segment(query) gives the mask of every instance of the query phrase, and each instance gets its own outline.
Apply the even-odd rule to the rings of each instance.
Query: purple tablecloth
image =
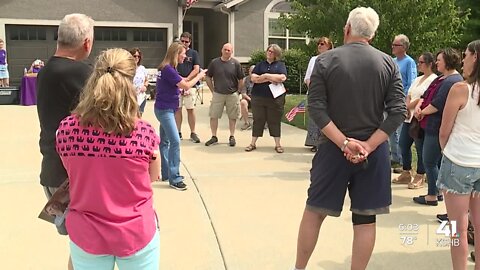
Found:
[[[36,105],[36,77],[32,77],[24,76],[22,79],[21,83],[20,96],[20,104],[23,105]]]

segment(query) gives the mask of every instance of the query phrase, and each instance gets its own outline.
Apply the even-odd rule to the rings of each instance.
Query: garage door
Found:
[[[11,85],[20,85],[21,78],[23,75],[24,68],[28,68],[35,59],[40,59],[46,62],[54,53],[56,48],[57,32],[58,27],[54,26],[9,25],[6,25],[6,37]],[[93,61],[96,56],[102,51],[109,48],[126,48],[139,47],[143,54],[142,64],[148,68],[156,68],[165,55],[167,43],[167,29],[157,28],[128,28],[106,27],[95,27],[95,37],[93,49],[89,61]]]

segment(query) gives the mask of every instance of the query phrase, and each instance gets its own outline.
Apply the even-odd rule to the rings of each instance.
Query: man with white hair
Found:
[[[312,74],[308,100],[308,108],[312,119],[323,132],[318,149],[312,162],[310,184],[306,206],[300,226],[297,245],[297,253],[295,269],[305,269],[316,244],[321,226],[326,216],[340,216],[345,196],[348,189],[351,202],[352,220],[354,232],[351,265],[351,269],[365,269],[371,256],[375,244],[376,214],[388,214],[391,201],[389,151],[387,142],[388,136],[401,124],[406,115],[405,97],[398,68],[390,56],[369,45],[379,25],[379,15],[371,8],[359,7],[351,11],[344,29],[344,45],[321,54],[317,60]],[[388,115],[384,121],[383,115],[385,110]]]
[[[79,95],[91,72],[91,67],[81,61],[86,59],[90,54],[93,45],[94,21],[85,14],[68,14],[62,20],[58,28],[57,50],[40,71],[37,80],[37,109],[41,130],[39,144],[41,153],[43,157],[41,167],[40,182],[48,199],[67,178],[67,173],[55,148],[55,134],[61,120],[70,114],[71,110],[75,108],[79,100]],[[60,234],[67,234],[63,226],[57,227]],[[69,270],[73,268],[69,261]]]

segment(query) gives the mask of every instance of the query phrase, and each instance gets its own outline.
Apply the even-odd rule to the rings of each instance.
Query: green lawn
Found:
[[[297,113],[297,114],[294,119],[290,122],[285,118],[285,114],[289,112],[293,107],[298,105],[301,101],[306,99],[306,95],[287,95],[285,104],[284,109],[284,115],[282,118],[282,122],[298,127],[302,129],[307,129],[308,119],[308,113]]]
[[[297,113],[297,114],[294,119],[290,122],[285,118],[285,114],[289,112],[294,106],[298,105],[301,101],[306,99],[306,95],[287,95],[285,104],[284,109],[284,115],[282,118],[282,122],[298,127],[302,129],[307,129],[308,121],[309,120],[308,113]],[[413,170],[416,170],[417,164],[417,157],[416,150],[414,145],[412,145],[412,166]]]

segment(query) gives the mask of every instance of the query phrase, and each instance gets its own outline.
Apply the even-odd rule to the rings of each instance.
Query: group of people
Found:
[[[467,232],[469,216],[473,223],[473,230],[480,228],[480,219],[477,215],[480,201],[474,195],[480,191],[480,161],[479,157],[480,149],[477,145],[477,141],[480,137],[480,129],[475,120],[480,116],[478,92],[479,74],[478,54],[480,41],[474,41],[469,44],[462,57],[459,52],[452,48],[441,49],[435,56],[429,52],[424,53],[418,57],[417,66],[422,75],[417,77],[413,59],[405,53],[409,47],[409,39],[404,35],[398,35],[393,41],[392,50],[400,70],[406,95],[407,117],[399,129],[398,147],[394,132],[390,138],[392,165],[401,164],[400,175],[391,182],[398,184],[407,184],[409,189],[424,188],[424,183],[428,182],[428,191],[426,195],[413,197],[414,202],[422,205],[437,206],[439,201],[445,200],[447,211],[446,215],[441,214],[437,215],[438,220],[457,221],[457,230],[460,234],[460,245],[451,248],[452,254],[453,269],[465,269],[468,250]],[[417,155],[416,174],[412,173],[412,154],[411,147],[414,142]],[[463,61],[463,76],[458,72]]]
[[[69,14],[62,19],[59,26],[56,52],[38,74],[37,85],[37,108],[41,130],[40,137],[40,150],[43,156],[40,177],[47,198],[51,198],[60,185],[68,179],[70,200],[65,224],[56,224],[65,227],[70,239],[70,256],[68,269],[113,269],[116,263],[120,269],[142,269],[155,270],[159,268],[159,225],[153,205],[153,193],[151,182],[160,179],[160,162],[158,150],[160,140],[154,127],[140,117],[138,97],[144,82],[143,76],[138,75],[140,54],[134,49],[131,53],[122,49],[109,49],[99,55],[93,68],[83,62],[91,53],[94,35],[94,20],[83,14]]]
[[[7,52],[5,48],[5,43],[3,39],[0,39],[0,87],[8,87],[10,83],[9,80],[10,76],[9,75],[7,55]],[[44,65],[43,61],[39,59],[35,59],[29,67],[24,69],[24,75],[29,76],[36,76],[41,69]]]
[[[197,83],[204,77],[213,94],[209,112],[212,137],[204,144],[208,146],[218,143],[217,133],[218,121],[226,107],[230,130],[229,145],[235,146],[235,124],[241,109],[250,103],[253,117],[252,138],[245,151],[254,151],[266,125],[275,143],[274,151],[282,153],[280,121],[285,101],[284,83],[288,72],[281,59],[281,48],[275,44],[268,45],[265,60],[253,66],[249,78],[250,96],[239,62],[232,57],[233,47],[229,42],[223,45],[220,57],[214,59],[205,70],[199,68],[198,59],[188,46],[191,42],[191,35],[183,33],[179,42],[172,43],[158,67],[157,84],[154,112],[160,123],[160,137],[152,125],[141,118],[146,82],[146,76],[140,50],[109,49],[99,54],[93,69],[81,61],[90,55],[93,43],[93,19],[83,14],[68,14],[61,20],[58,30],[57,50],[38,74],[38,114],[40,122],[40,149],[43,157],[40,178],[48,199],[64,181],[69,180],[70,200],[65,226],[70,238],[70,252],[69,269],[112,269],[116,263],[120,269],[159,269],[159,227],[154,208],[151,181],[167,180],[172,188],[184,191],[187,187],[179,171],[181,120],[178,112],[183,105],[192,111],[189,101]],[[400,133],[407,129],[413,115],[423,129],[423,162],[428,181],[432,181],[427,196],[415,198],[416,202],[432,205],[438,198],[437,186],[444,194],[449,219],[456,220],[461,246],[452,248],[453,269],[466,269],[467,248],[466,241],[469,207],[475,229],[480,229],[480,197],[476,196],[480,190],[480,124],[477,120],[480,115],[480,65],[478,59],[480,40],[470,43],[464,53],[463,81],[455,69],[461,58],[453,49],[444,49],[436,55],[436,66],[441,75],[435,79],[433,71],[433,55],[426,53],[419,57],[419,68],[424,74],[405,92],[398,62],[370,45],[380,22],[378,14],[371,8],[358,7],[350,12],[344,28],[344,45],[332,50],[334,45],[324,38],[318,42],[318,56],[312,63],[311,76],[306,80],[309,87],[308,106],[311,121],[321,133],[310,135],[317,152],[313,159],[307,200],[298,235],[295,269],[305,269],[316,244],[322,224],[327,216],[340,216],[346,191],[350,195],[353,227],[352,269],[366,269],[375,244],[376,215],[388,213],[392,202],[389,137],[405,121]],[[189,111],[190,137],[195,144],[200,141],[190,120],[195,117]],[[407,47],[403,36],[397,36],[393,44]],[[405,146],[422,138],[411,137],[405,140]],[[349,106],[344,106],[345,97],[349,97]],[[246,100],[240,102],[239,93]],[[437,166],[441,159],[440,174]],[[410,171],[407,163],[403,170]],[[422,185],[417,181],[411,185]]]
[[[402,164],[401,174],[391,182],[399,184],[408,184],[409,189],[423,188],[425,177],[428,181],[428,194],[412,198],[415,203],[436,206],[439,200],[445,199],[448,219],[456,222],[457,234],[450,237],[459,239],[459,245],[451,245],[452,269],[463,270],[467,268],[468,242],[476,242],[472,258],[480,250],[478,237],[466,237],[480,228],[480,158],[480,95],[480,39],[469,43],[463,54],[463,59],[457,51],[451,48],[442,49],[435,56],[427,52],[418,57],[418,70],[423,74],[418,77],[415,61],[405,53],[409,47],[409,39],[404,35],[396,36],[392,44],[393,59],[369,45],[379,24],[378,14],[372,9],[360,7],[351,11],[344,29],[344,45],[332,51],[320,52],[315,62],[313,72],[305,81],[309,87],[308,106],[311,121],[321,130],[317,152],[313,160],[307,201],[298,236],[296,270],[305,268],[317,242],[320,228],[326,216],[340,216],[347,188],[351,199],[352,222],[354,232],[351,269],[366,269],[374,247],[376,215],[388,213],[391,202],[390,167]],[[411,147],[415,143],[418,161],[415,177],[412,171],[412,156]],[[463,76],[457,71],[463,61]],[[344,106],[345,97],[349,97],[349,106]],[[469,229],[469,215],[474,229]]]

